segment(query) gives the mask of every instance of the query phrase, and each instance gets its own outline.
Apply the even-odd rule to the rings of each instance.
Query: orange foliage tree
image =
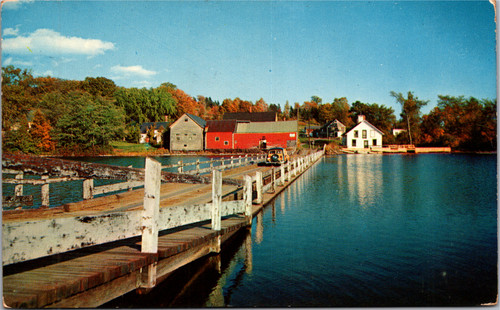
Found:
[[[49,152],[55,150],[55,144],[52,140],[50,133],[52,128],[48,121],[38,108],[35,113],[33,121],[31,126],[30,133],[32,137],[38,148],[45,152]]]

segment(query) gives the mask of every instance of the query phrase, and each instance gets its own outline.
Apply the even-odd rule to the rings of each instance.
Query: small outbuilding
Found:
[[[139,143],[153,143],[153,142],[158,144],[162,143],[163,134],[169,127],[170,122],[145,122],[147,123],[143,123],[140,127],[140,136]],[[147,135],[149,130],[153,130],[153,136],[155,141],[149,141],[149,140]]]
[[[344,144],[349,148],[363,148],[382,147],[382,140],[383,132],[367,121],[366,120],[364,115],[358,115],[358,123],[344,135],[345,139]]]
[[[206,124],[205,120],[197,116],[186,113],[170,125],[170,150],[175,151],[199,151],[204,149],[204,132]]]

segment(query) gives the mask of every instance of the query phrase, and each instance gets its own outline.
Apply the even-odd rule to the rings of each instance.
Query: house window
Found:
[[[352,146],[355,147],[356,147],[356,139],[352,139]]]
[[[180,137],[177,137],[177,141],[180,141]]]
[[[356,129],[354,132],[354,137],[357,138],[358,138],[358,132]]]
[[[373,146],[377,146],[377,139],[373,139],[372,144]]]
[[[183,121],[188,122],[188,118],[184,118],[186,119]]]
[[[362,130],[362,138],[365,139],[367,138],[367,130]]]
[[[369,142],[368,144],[369,141],[368,140],[364,140],[364,148],[368,148],[369,146]]]
[[[229,142],[228,141],[224,141],[224,145],[229,145]]]
[[[184,144],[184,147],[187,147],[187,144]]]
[[[215,137],[215,141],[220,141],[220,137]]]

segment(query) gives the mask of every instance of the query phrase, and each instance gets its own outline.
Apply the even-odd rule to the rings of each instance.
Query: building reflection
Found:
[[[338,176],[339,184],[346,185],[341,183],[347,182],[347,186],[348,192],[346,193],[350,200],[363,207],[367,207],[377,202],[377,200],[381,199],[383,182],[383,172],[382,168],[383,162],[383,155],[369,154],[364,155],[360,154],[341,156],[341,158],[338,166]],[[344,185],[342,188],[346,188]]]

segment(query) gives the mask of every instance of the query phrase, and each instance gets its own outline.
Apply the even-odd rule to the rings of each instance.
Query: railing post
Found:
[[[158,223],[160,198],[161,176],[161,164],[157,161],[151,158],[147,157],[145,161],[144,203],[141,223],[142,229],[141,252],[146,253],[157,253],[158,249]],[[157,262],[141,268],[141,284],[139,289],[152,289],[156,284]]]
[[[145,166],[144,200],[144,209],[142,213],[142,225],[143,229],[142,234],[142,241],[141,252],[150,253],[156,253],[158,246],[158,222],[160,197],[161,175],[161,164],[157,161],[147,156]]]
[[[271,186],[274,193],[276,190],[276,171],[274,166],[272,169],[272,186]]]
[[[242,157],[240,154],[239,158],[239,162],[238,166],[242,166]]]
[[[244,178],[244,182],[243,197],[245,205],[245,216],[249,225],[251,224],[252,214],[252,180],[251,176],[245,174]]]
[[[212,170],[213,169],[213,165],[214,159],[211,159],[210,162],[210,169]]]
[[[212,203],[211,218],[211,222],[212,230],[219,231],[221,228],[221,215],[222,193],[222,172],[218,170],[212,170]]]
[[[42,207],[48,207],[49,205],[49,185],[48,183],[41,185],[41,203]],[[42,180],[46,180],[50,177],[48,175],[44,175],[40,177]]]
[[[234,156],[231,156],[230,158],[230,162],[229,167],[231,170],[234,166],[233,165],[233,162]]]
[[[262,204],[263,200],[262,193],[263,182],[262,177],[262,171],[257,171],[256,174],[256,182],[257,198],[257,202],[258,204]]]
[[[178,165],[179,165],[178,169],[178,173],[183,173],[183,161],[181,160],[182,161],[178,161]]]
[[[200,161],[201,160],[197,159],[196,164],[196,172],[199,173],[200,167],[200,163],[199,165]]]
[[[285,181],[290,181],[291,179],[291,165],[289,160],[286,165],[286,168]]]
[[[15,194],[13,195],[18,196],[22,196],[23,194],[23,185],[21,184],[17,185],[16,184],[14,190]],[[19,172],[15,177],[15,179],[22,180],[24,175],[24,173],[23,172]]]
[[[281,166],[280,164],[280,186],[284,186],[285,184],[285,171],[283,163]]]
[[[92,179],[85,179],[83,182],[83,199],[85,200],[92,199],[93,197],[94,180]]]

